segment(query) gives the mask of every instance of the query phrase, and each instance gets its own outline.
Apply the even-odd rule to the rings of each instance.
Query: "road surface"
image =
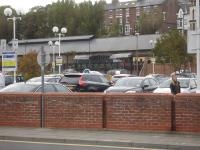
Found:
[[[20,141],[2,140],[0,140],[0,150],[159,150],[157,149],[152,149],[142,148],[124,147],[107,146],[89,145],[71,144],[57,143],[52,143],[38,142]]]

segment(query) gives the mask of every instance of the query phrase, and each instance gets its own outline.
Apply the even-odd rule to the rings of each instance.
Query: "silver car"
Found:
[[[192,78],[179,78],[177,79],[180,83],[181,91],[181,93],[196,93],[197,84],[196,79]],[[171,79],[167,80],[160,84],[158,88],[156,90],[155,89],[153,93],[171,93],[170,87]]]
[[[42,87],[41,82],[19,82],[21,83],[17,83],[11,84],[0,90],[0,93],[4,92],[9,93],[7,92],[11,93],[10,92],[16,93],[29,92],[35,93],[36,92],[40,92],[42,91]],[[44,85],[44,92],[53,92],[66,93],[70,93],[71,91],[70,89],[63,85],[58,83],[51,83],[45,82]]]

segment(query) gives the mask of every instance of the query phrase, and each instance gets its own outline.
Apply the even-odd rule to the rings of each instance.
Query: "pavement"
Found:
[[[32,128],[10,127],[0,127],[0,140],[28,141],[35,142],[63,143],[70,144],[98,145],[111,146],[129,147],[146,148],[164,149],[179,150],[200,150],[200,133],[188,133],[166,132],[137,132],[123,131],[103,130],[99,130],[77,129],[64,129],[42,128]]]

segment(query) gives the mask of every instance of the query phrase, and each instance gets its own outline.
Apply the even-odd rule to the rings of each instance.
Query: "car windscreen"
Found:
[[[141,83],[143,79],[135,78],[123,78],[119,79],[116,83],[115,86],[119,86],[132,87],[140,87]]]
[[[38,86],[39,85],[25,84],[13,84],[9,85],[6,87],[0,90],[0,92],[34,92],[35,90]]]
[[[178,80],[180,83],[180,87],[183,88],[188,88],[189,86],[189,81],[191,80],[187,79],[178,79]],[[161,83],[159,87],[162,88],[170,88],[170,83],[171,85],[172,80],[168,80],[164,81],[162,84]]]

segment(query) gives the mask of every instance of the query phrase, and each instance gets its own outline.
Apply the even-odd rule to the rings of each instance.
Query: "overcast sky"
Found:
[[[7,5],[9,5],[17,10],[19,10],[20,9],[25,11],[26,12],[31,8],[35,6],[46,6],[47,4],[51,4],[52,2],[56,2],[59,0],[0,0],[0,6]],[[85,1],[83,0],[75,0],[76,3],[79,3]],[[112,0],[106,0],[109,4]],[[94,2],[97,0],[92,0],[90,1]],[[127,1],[125,0],[119,0],[122,1]],[[86,1],[88,0],[84,0]]]

